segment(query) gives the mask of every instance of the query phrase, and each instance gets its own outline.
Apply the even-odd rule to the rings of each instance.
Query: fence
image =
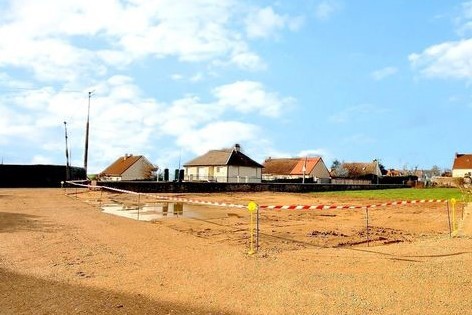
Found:
[[[97,185],[145,193],[160,193],[164,192],[171,193],[200,193],[223,192],[261,192],[265,191],[280,192],[311,192],[332,191],[355,190],[368,190],[379,189],[404,188],[408,186],[392,184],[386,185],[383,184],[377,185],[336,184],[312,183],[231,183],[209,182],[162,182],[140,181],[122,181],[106,182],[102,181],[97,183]]]
[[[260,177],[248,176],[223,176],[201,175],[197,175],[189,174],[191,175],[186,175],[182,178],[186,181],[193,182],[209,182],[230,183],[257,183],[261,181]]]
[[[380,245],[403,242],[409,242],[426,235],[448,234],[452,237],[458,229],[463,215],[465,200],[454,202],[446,200],[413,200],[366,204],[349,204],[335,205],[331,204],[285,205],[259,205],[252,203],[252,208],[243,204],[212,201],[212,195],[199,199],[179,196],[142,193],[101,186],[89,186],[72,183],[76,188],[69,189],[68,194],[73,195],[77,198],[95,199],[101,208],[105,199],[125,204],[119,211],[130,213],[133,218],[140,220],[140,211],[145,211],[145,203],[172,202],[186,205],[207,206],[212,207],[189,208],[185,206],[172,210],[174,216],[182,216],[199,222],[200,228],[183,220],[173,224],[172,228],[191,233],[199,237],[206,237],[214,239],[220,237],[222,241],[240,244],[245,243],[254,254],[260,247],[266,252],[298,249],[302,247],[343,247]],[[166,213],[166,217],[170,217],[171,205],[157,210]],[[200,212],[205,212],[207,216],[199,215],[195,217],[187,216],[188,212]],[[103,193],[111,194],[104,199]]]

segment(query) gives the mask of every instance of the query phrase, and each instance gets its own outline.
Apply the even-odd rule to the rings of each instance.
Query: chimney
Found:
[[[240,148],[241,149],[239,144],[236,143],[234,146],[234,151],[239,152],[240,152]]]

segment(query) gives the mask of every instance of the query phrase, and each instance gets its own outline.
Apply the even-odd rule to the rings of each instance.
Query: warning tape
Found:
[[[344,209],[361,209],[382,207],[400,205],[420,204],[427,203],[443,203],[448,202],[448,200],[438,199],[425,199],[421,200],[409,200],[388,202],[368,205],[259,205],[259,209],[276,210],[321,210]],[[247,208],[247,206],[245,205],[229,203],[208,201],[191,199],[179,197],[153,195],[155,194],[142,193],[105,186],[96,186],[81,184],[71,181],[67,181],[67,183],[81,187],[88,188],[96,188],[130,194],[147,196],[153,198],[163,200],[183,202],[186,203],[221,207],[238,208]]]
[[[319,210],[342,209],[357,209],[372,208],[389,206],[400,205],[418,204],[425,203],[440,203],[447,202],[447,200],[433,199],[427,200],[418,200],[398,201],[388,202],[375,204],[365,205],[260,205],[259,207],[260,209],[279,210]]]
[[[68,182],[67,183],[81,187],[88,188],[96,188],[114,191],[122,193],[126,193],[145,196],[161,200],[175,201],[187,203],[192,204],[196,204],[203,205],[224,207],[235,208],[247,208],[247,206],[243,205],[230,203],[226,203],[222,202],[223,203],[202,200],[198,200],[179,197],[153,195],[155,194],[142,193],[121,189],[104,186],[95,186],[89,185],[79,184],[75,182]]]

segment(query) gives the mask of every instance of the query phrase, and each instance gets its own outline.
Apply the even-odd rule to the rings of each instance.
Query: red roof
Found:
[[[284,175],[303,175],[303,168],[305,165],[305,174],[310,174],[314,169],[317,164],[321,159],[321,157],[314,157],[308,158],[299,157],[295,158],[270,158],[265,160],[263,174]]]
[[[135,155],[126,155],[124,156],[119,158],[113,163],[100,173],[100,176],[120,176],[128,169],[139,160],[144,157],[141,155],[133,156]],[[152,170],[155,170],[155,167],[153,165],[149,163]]]
[[[308,158],[304,159],[304,158],[299,159],[298,163],[296,165],[292,170],[290,174],[293,175],[303,175],[304,172],[303,169],[305,165],[305,173],[308,174],[312,172],[316,165],[320,160],[322,158],[318,157],[313,157],[315,158]]]
[[[458,154],[457,152],[456,157],[454,161],[453,168],[454,169],[472,169],[472,154]]]

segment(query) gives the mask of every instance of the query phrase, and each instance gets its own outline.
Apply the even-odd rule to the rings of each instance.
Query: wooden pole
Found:
[[[366,231],[367,245],[369,248],[370,244],[369,229],[369,214],[368,207],[365,208],[366,216]]]
[[[449,230],[450,237],[452,237],[451,221],[450,214],[449,205],[449,201],[450,200],[446,201],[447,209],[448,222]]]

